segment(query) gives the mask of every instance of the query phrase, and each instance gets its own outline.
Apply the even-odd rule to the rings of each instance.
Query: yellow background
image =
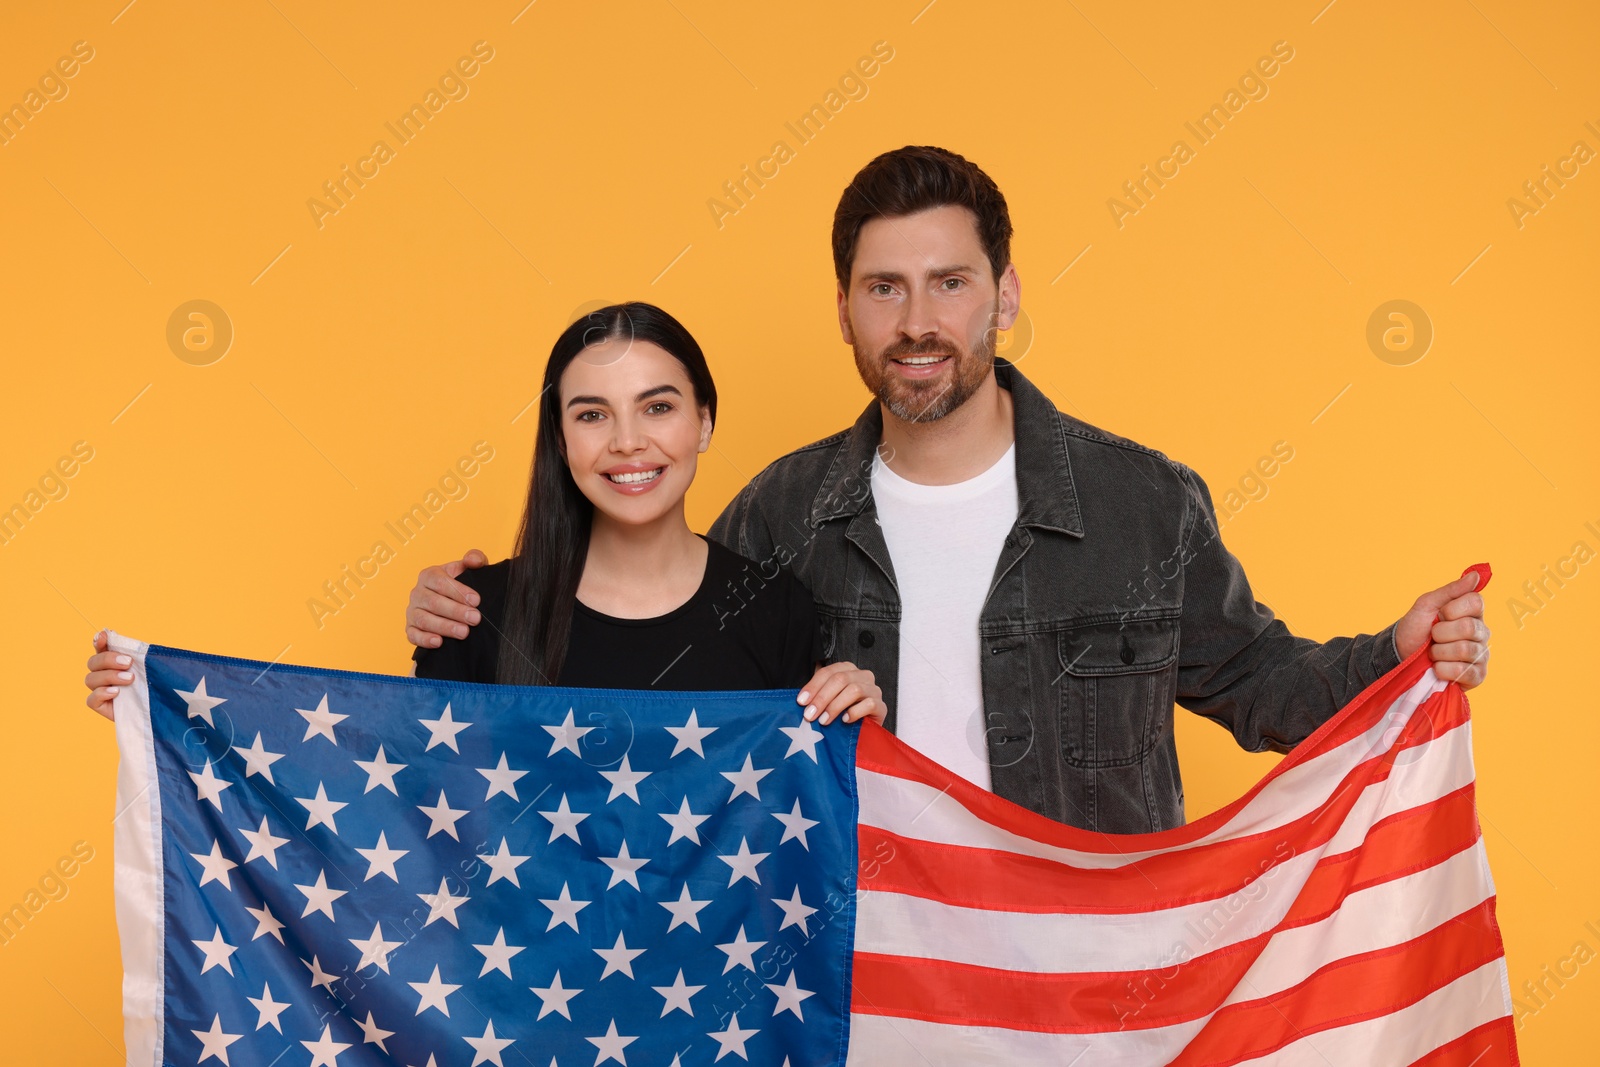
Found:
[[[943,145],[983,165],[1009,197],[1031,344],[1010,338],[1021,368],[1066,410],[1197,467],[1219,502],[1279,440],[1295,454],[1223,528],[1258,592],[1298,632],[1319,638],[1379,629],[1473,561],[1491,562],[1492,678],[1473,694],[1481,817],[1497,883],[1514,991],[1600,938],[1594,809],[1600,803],[1593,670],[1600,564],[1589,563],[1519,625],[1507,600],[1582,541],[1600,551],[1594,320],[1600,164],[1589,163],[1520,228],[1506,202],[1600,127],[1599,19],[1591,5],[1469,2],[1204,5],[978,4],[966,0],[770,5],[682,0],[405,5],[249,0],[231,4],[9,4],[0,35],[0,105],[18,102],[81,39],[95,55],[0,151],[5,253],[0,256],[0,507],[19,503],[79,440],[94,454],[0,551],[8,693],[0,761],[0,910],[22,901],[80,840],[95,854],[0,952],[6,1060],[107,1065],[120,1060],[119,968],[112,905],[113,732],[82,706],[81,674],[97,626],[158,643],[271,660],[403,674],[402,606],[418,569],[475,545],[504,556],[524,497],[538,378],[551,341],[581,304],[635,298],[661,303],[688,324],[712,359],[725,413],[689,502],[699,530],[764,462],[850,423],[866,401],[834,322],[829,224],[841,188],[876,153],[908,143]],[[317,625],[306,605],[481,439],[496,456],[346,607]],[[1551,993],[1520,1029],[1528,1064],[1589,1062],[1600,965],[1588,964]],[[1271,766],[1207,723],[1179,715],[1191,818],[1236,797]],[[222,306],[236,333],[226,357],[205,367],[179,361],[165,340],[172,310],[194,298]],[[1406,367],[1380,361],[1365,341],[1368,315],[1393,298],[1416,302],[1436,330],[1430,351]],[[1295,53],[1209,145],[1185,130],[1280,40]],[[385,130],[481,39],[494,55],[408,145]],[[881,40],[894,54],[806,145],[786,130]],[[1120,229],[1106,203],[1182,137],[1196,155]],[[382,138],[396,154],[320,229],[306,203]],[[783,139],[795,156],[719,227],[707,202]]]

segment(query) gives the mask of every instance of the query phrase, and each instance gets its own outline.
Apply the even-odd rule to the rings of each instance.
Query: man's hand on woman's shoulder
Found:
[[[470,627],[480,623],[479,594],[456,579],[466,570],[479,568],[487,564],[487,557],[480,550],[471,549],[459,560],[422,569],[410,596],[406,617],[406,638],[411,644],[426,648],[439,648],[444,637],[466,638]]]

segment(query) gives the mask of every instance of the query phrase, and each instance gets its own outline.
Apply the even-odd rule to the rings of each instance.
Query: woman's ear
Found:
[[[708,450],[714,426],[710,414],[709,406],[700,407],[701,432],[697,451],[703,453]]]

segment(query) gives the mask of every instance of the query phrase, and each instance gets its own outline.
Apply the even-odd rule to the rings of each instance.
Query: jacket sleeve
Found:
[[[746,484],[716,519],[708,531],[707,536],[732,551],[749,559],[764,560],[772,556],[774,545],[770,529],[759,505],[758,489],[763,474],[758,474],[755,479]]]
[[[1210,493],[1201,477],[1183,464],[1175,464],[1188,490],[1187,515],[1178,559],[1184,575],[1177,704],[1229,729],[1244,750],[1285,752],[1306,738],[1360,692],[1400,662],[1395,642],[1395,623],[1372,635],[1363,634],[1320,642],[1293,635],[1265,604],[1256,601],[1239,560],[1223,546]]]

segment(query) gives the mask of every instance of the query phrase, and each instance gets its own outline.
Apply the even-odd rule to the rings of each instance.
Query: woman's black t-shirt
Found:
[[[821,634],[810,590],[788,572],[762,566],[706,538],[708,548],[705,572],[699,588],[687,602],[665,615],[642,620],[608,616],[575,602],[567,654],[556,682],[559,686],[690,691],[801,687],[811,678],[820,656]],[[457,579],[479,593],[482,620],[464,639],[444,638],[438,649],[415,649],[416,677],[494,683],[510,566],[506,560],[464,573]]]

